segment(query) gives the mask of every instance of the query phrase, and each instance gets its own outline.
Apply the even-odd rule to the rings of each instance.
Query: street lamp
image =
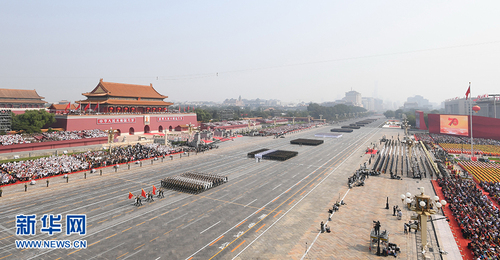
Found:
[[[496,113],[496,97],[499,96],[500,96],[500,94],[488,94],[488,96],[493,97],[494,101],[494,115],[495,119],[497,118]]]
[[[439,201],[439,197],[435,195],[432,199],[430,196],[424,194],[424,187],[419,188],[421,193],[411,198],[411,193],[407,192],[406,197],[403,193],[400,197],[403,201],[405,196],[408,209],[415,211],[418,215],[418,225],[417,229],[421,230],[421,236],[422,246],[421,251],[424,255],[427,250],[427,222],[428,217],[435,214],[448,203],[444,200]]]

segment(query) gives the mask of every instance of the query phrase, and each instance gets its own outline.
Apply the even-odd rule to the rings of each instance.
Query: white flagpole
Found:
[[[469,93],[470,97],[470,128],[471,144],[471,161],[473,156],[474,158],[473,141],[473,136],[472,119],[472,96],[471,92]],[[471,83],[470,81],[469,84],[469,88],[470,90]]]

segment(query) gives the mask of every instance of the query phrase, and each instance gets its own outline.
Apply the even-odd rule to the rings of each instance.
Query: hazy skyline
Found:
[[[336,100],[352,88],[366,97],[370,96],[401,103],[411,96],[420,95],[434,103],[440,103],[448,98],[463,97],[470,81],[472,85],[472,95],[498,93],[500,58],[500,18],[497,13],[500,5],[499,1],[455,1],[451,2],[421,1],[416,2],[384,1],[148,1],[1,1],[0,6],[0,49],[0,88],[34,89],[49,102],[64,100],[76,101],[86,98],[80,94],[93,90],[101,77],[105,81],[147,85],[152,83],[157,91],[170,97],[166,101],[222,101],[227,98],[264,99],[278,99],[284,102],[323,102]]]

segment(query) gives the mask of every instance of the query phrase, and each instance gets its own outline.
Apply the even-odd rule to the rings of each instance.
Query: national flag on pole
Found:
[[[189,113],[189,105],[187,110],[188,110]]]
[[[156,188],[153,184],[153,190],[152,191],[153,195],[156,195]]]
[[[129,191],[128,199],[129,199],[133,198],[133,194],[130,192]]]
[[[85,112],[87,109],[89,109],[90,105],[90,102],[89,102],[84,109]]]
[[[79,110],[81,106],[81,104],[79,103],[76,109],[77,110]]]
[[[142,192],[141,190],[141,196],[145,197],[146,199],[147,195],[146,197],[146,192],[142,189],[141,188]]]
[[[181,109],[179,105],[179,112],[181,112]]]
[[[468,89],[466,92],[466,99],[467,101],[469,94],[470,96],[470,83]]]
[[[99,112],[99,103],[97,103],[96,108],[95,107],[96,112]]]
[[[186,111],[185,107],[184,106],[183,109],[185,113]]]
[[[70,110],[70,103],[71,105],[70,101],[66,107],[64,112],[66,113],[69,108]]]

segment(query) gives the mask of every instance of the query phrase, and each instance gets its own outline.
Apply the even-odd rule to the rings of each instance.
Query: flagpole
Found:
[[[470,92],[470,96],[471,98],[469,103],[470,103],[470,131],[471,141],[471,161],[473,156],[474,158],[473,141],[473,136],[472,119],[472,95]],[[470,90],[471,83],[470,81],[469,84],[469,88]]]

